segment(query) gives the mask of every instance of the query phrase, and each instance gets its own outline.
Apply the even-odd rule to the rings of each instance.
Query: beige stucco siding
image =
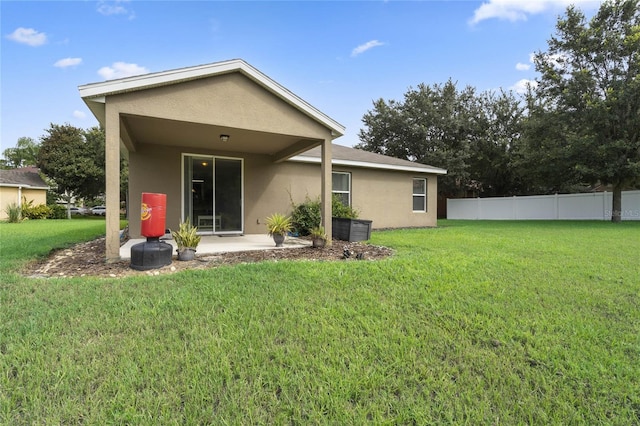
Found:
[[[273,164],[264,157],[255,156],[247,159],[245,166],[245,232],[250,233],[265,233],[264,219],[274,213],[290,214],[292,201],[296,203],[302,202],[307,195],[315,199],[320,196],[321,186],[321,170],[319,165],[311,166],[299,163],[283,163]]]
[[[129,154],[129,221],[130,235],[135,236],[140,236],[141,197],[143,192],[167,194],[167,207],[166,214],[167,226],[175,230],[180,222],[181,206],[181,150],[175,147],[158,146],[142,144],[136,152]]]
[[[359,213],[360,218],[372,220],[374,228],[418,227],[436,226],[437,214],[437,175],[430,174],[360,168],[348,168],[335,166],[332,171],[351,173],[352,183],[352,205]],[[257,220],[276,212],[287,213],[291,212],[291,200],[295,203],[303,202],[306,198],[317,199],[320,194],[320,166],[316,164],[289,162],[277,165],[264,162],[246,160],[245,206],[246,233],[264,233],[264,225],[255,227]],[[427,212],[412,212],[413,190],[413,178],[427,178]]]
[[[437,176],[425,174],[399,171],[388,171],[360,168],[334,168],[334,171],[351,172],[352,190],[352,205],[359,213],[360,218],[373,220],[373,228],[421,227],[428,226],[436,226],[437,212]],[[427,178],[427,212],[413,212],[413,178]]]
[[[42,189],[35,189],[0,186],[0,220],[6,220],[8,217],[6,210],[7,206],[13,203],[20,204],[25,200],[28,202],[33,202],[33,206],[44,204],[46,204],[46,190]]]
[[[212,125],[290,135],[304,135],[304,137],[324,139],[328,132],[327,128],[306,116],[300,111],[264,89],[248,78],[238,73],[229,74],[185,82],[174,85],[109,96],[107,100],[110,106],[116,109],[121,113]]]
[[[139,150],[130,156],[130,231],[132,236],[140,236],[140,208],[142,192],[157,192],[167,194],[167,227],[176,229],[181,219],[182,209],[182,154],[213,155],[243,159],[244,189],[244,233],[265,233],[264,218],[276,212],[291,213],[291,202],[301,203],[307,198],[316,199],[321,195],[320,165],[295,162],[273,163],[269,156],[222,152],[186,152],[180,148],[149,145],[141,145]],[[437,176],[410,172],[338,167],[334,167],[333,171],[350,172],[352,181],[352,204],[359,212],[361,218],[373,220],[373,228],[382,228],[435,226],[437,213]],[[427,213],[413,213],[412,208],[412,181],[413,177],[426,177],[428,182],[427,197]]]
[[[19,202],[18,189],[17,187],[0,187],[0,220],[5,220],[9,217],[7,216],[6,209],[10,204]]]
[[[180,222],[182,211],[182,154],[201,155],[209,155],[243,159],[244,175],[244,213],[245,233],[265,233],[264,219],[275,212],[290,213],[292,197],[296,202],[303,201],[307,194],[313,194],[313,198],[320,195],[320,166],[290,163],[273,163],[269,157],[264,155],[250,155],[239,153],[220,152],[184,151],[178,148],[149,145],[141,145],[139,151],[130,154],[129,197],[130,202],[129,223],[131,237],[140,237],[140,216],[141,196],[143,192],[163,193],[167,195],[166,226],[175,230]]]

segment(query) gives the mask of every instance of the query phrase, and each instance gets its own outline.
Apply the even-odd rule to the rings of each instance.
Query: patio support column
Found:
[[[321,212],[323,224],[325,231],[328,236],[327,244],[331,245],[332,225],[332,143],[331,139],[325,139],[322,144],[321,149]]]
[[[119,234],[120,214],[120,122],[118,110],[106,103],[105,132],[105,175],[106,187],[105,194],[106,200],[105,204],[106,208],[106,262],[108,263],[120,260],[119,250],[120,246]]]

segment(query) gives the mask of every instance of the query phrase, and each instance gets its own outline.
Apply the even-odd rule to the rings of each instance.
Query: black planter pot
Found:
[[[352,242],[359,241],[364,241],[370,239],[372,222],[371,220],[353,219],[340,218],[332,217],[332,238],[334,239]]]
[[[285,235],[283,234],[273,234],[273,238],[276,245],[276,247],[282,247],[285,239]]]
[[[177,250],[178,260],[183,261],[189,261],[194,259],[195,257],[196,249],[192,248],[184,248],[180,250]]]

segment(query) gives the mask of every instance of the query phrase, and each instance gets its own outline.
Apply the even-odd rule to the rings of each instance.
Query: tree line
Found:
[[[50,187],[48,203],[53,205],[58,199],[68,202],[73,199],[80,199],[91,202],[105,193],[105,133],[103,128],[95,126],[88,129],[83,129],[67,124],[62,125],[51,123],[38,142],[31,138],[21,137],[14,148],[8,148],[3,151],[3,158],[0,162],[0,167],[7,169],[32,166],[38,168]],[[123,159],[121,163],[121,196],[125,199],[127,185],[128,167],[127,162]]]
[[[575,192],[589,190],[596,184],[608,185],[613,192],[612,221],[621,220],[621,190],[640,186],[640,0],[612,0],[604,3],[590,21],[576,6],[570,6],[556,24],[556,32],[548,41],[548,50],[535,53],[535,67],[540,76],[522,97],[508,91],[480,92],[469,86],[460,90],[452,79],[443,84],[421,85],[407,90],[402,101],[377,99],[363,117],[357,148],[448,169],[447,175],[439,178],[439,193],[446,197],[527,195]],[[105,192],[104,130],[96,126],[86,130],[69,125],[51,124],[39,144],[29,138],[20,138],[15,148],[5,149],[1,167],[38,166],[44,174],[54,181],[55,192],[61,197],[95,198]],[[126,192],[128,167],[124,159],[122,164],[121,191],[123,200]]]
[[[540,76],[522,97],[506,91],[479,93],[470,85],[460,90],[452,79],[443,84],[420,85],[407,91],[402,101],[377,99],[364,117],[357,148],[445,168],[449,174],[439,179],[439,193],[445,197],[498,196],[563,193],[589,190],[595,184],[609,185],[613,193],[612,221],[620,221],[622,190],[640,186],[640,14],[638,0],[616,0],[603,3],[597,13],[588,22],[583,12],[572,5],[556,23],[556,32],[548,41],[548,50],[535,53],[534,65]]]

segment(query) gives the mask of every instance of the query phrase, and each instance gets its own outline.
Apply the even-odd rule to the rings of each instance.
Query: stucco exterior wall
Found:
[[[292,201],[299,204],[307,197],[315,199],[321,195],[320,165],[295,162],[273,163],[269,156],[238,153],[194,152],[185,151],[179,148],[150,145],[140,145],[139,150],[130,154],[129,198],[130,202],[130,232],[133,237],[140,237],[140,209],[142,192],[157,192],[167,194],[167,227],[176,229],[181,219],[182,207],[182,154],[217,155],[244,159],[244,233],[265,233],[264,218],[274,213],[290,213]],[[437,212],[437,175],[360,168],[334,167],[334,171],[351,173],[351,187],[352,204],[362,219],[373,220],[373,228],[419,227],[436,226]],[[427,213],[416,213],[412,212],[412,181],[413,177],[427,177]]]
[[[377,229],[384,228],[417,227],[436,226],[437,214],[437,176],[412,172],[392,171],[358,168],[346,168],[334,167],[334,171],[351,172],[352,190],[352,205],[359,213],[360,218],[373,220],[372,227]],[[413,212],[413,178],[427,178],[427,212]]]
[[[129,153],[129,232],[132,237],[140,237],[142,192],[162,193],[167,195],[166,226],[175,230],[180,222],[182,200],[181,195],[181,150],[175,147],[171,147],[141,144],[136,152]]]
[[[306,164],[285,162],[274,164],[268,158],[256,156],[247,159],[245,173],[245,233],[266,233],[265,218],[274,213],[290,214],[292,202],[297,203],[304,201],[306,196],[314,199],[320,197],[321,185],[321,169],[319,165],[310,166]]]
[[[44,204],[46,204],[46,190],[42,189],[34,189],[22,188],[21,190],[17,187],[4,187],[3,185],[0,189],[0,220],[6,220],[8,217],[6,210],[7,206],[13,203],[20,204],[22,203],[22,198],[26,199],[27,202],[33,201],[33,206]]]
[[[109,96],[107,102],[120,113],[215,125],[290,135],[302,135],[306,137],[324,139],[328,133],[328,129],[311,119],[297,109],[283,101],[248,78],[238,73],[234,73],[191,81],[175,85]]]
[[[421,227],[436,226],[437,216],[437,176],[429,174],[335,166],[333,172],[351,172],[352,189],[351,187],[352,205],[359,213],[359,218],[371,220],[373,228]],[[287,162],[276,165],[266,163],[254,170],[247,169],[247,174],[252,178],[247,180],[246,191],[247,205],[251,205],[251,210],[244,210],[248,218],[246,223],[250,225],[275,212],[290,213],[292,199],[294,203],[304,202],[305,198],[316,199],[320,194],[320,166],[315,164]],[[413,212],[413,178],[427,178],[427,212]],[[247,233],[264,233],[264,225],[246,228]],[[254,184],[254,193],[250,193],[249,186]]]
[[[284,213],[290,212],[291,201],[292,197],[297,202],[303,201],[306,194],[313,194],[314,198],[320,195],[320,165],[311,166],[303,164],[273,163],[269,156],[238,153],[220,152],[185,151],[179,148],[150,145],[141,145],[137,151],[130,154],[129,163],[129,232],[132,237],[140,237],[140,215],[141,197],[143,192],[167,193],[166,226],[176,230],[181,220],[183,196],[182,191],[182,154],[210,155],[243,159],[244,197],[244,233],[265,233],[264,219],[275,212]]]
[[[6,208],[12,203],[18,203],[18,188],[10,187],[0,187],[0,220],[5,220],[9,217],[6,213]]]

